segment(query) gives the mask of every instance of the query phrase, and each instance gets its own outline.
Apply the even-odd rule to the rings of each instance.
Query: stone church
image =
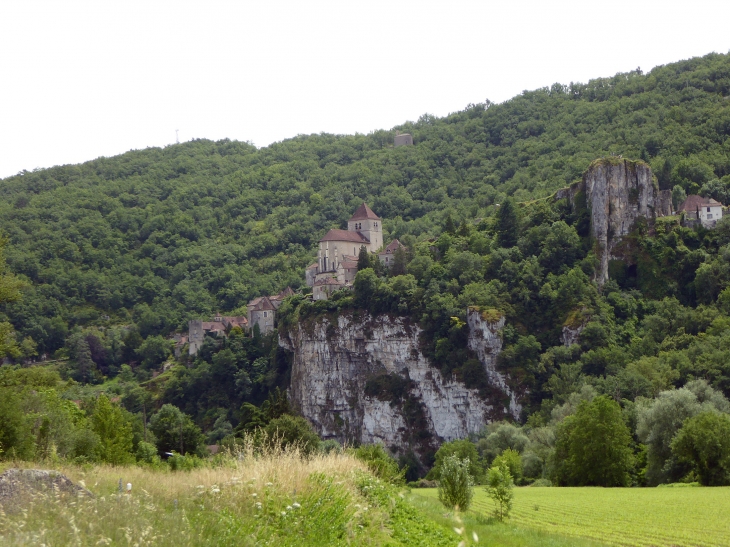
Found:
[[[357,261],[362,245],[369,253],[375,253],[383,247],[383,240],[381,220],[364,202],[348,221],[348,230],[332,229],[319,241],[318,261],[307,268],[306,274],[307,284],[313,288],[313,300],[323,300],[329,298],[331,293],[341,288],[351,286],[357,272]]]

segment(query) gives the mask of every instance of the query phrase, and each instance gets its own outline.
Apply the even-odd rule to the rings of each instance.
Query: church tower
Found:
[[[364,202],[348,221],[348,231],[353,231],[358,232],[370,241],[370,245],[365,245],[369,252],[374,253],[378,251],[383,245],[383,241],[381,220]]]

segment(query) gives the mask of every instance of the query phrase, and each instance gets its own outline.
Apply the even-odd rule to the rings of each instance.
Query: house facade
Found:
[[[383,265],[389,268],[393,266],[396,251],[399,249],[405,251],[408,249],[397,239],[395,239],[378,254],[378,258]]]
[[[249,326],[252,330],[256,324],[262,334],[267,334],[273,331],[275,327],[276,312],[285,298],[296,293],[288,286],[285,290],[276,295],[257,297],[248,303],[248,320]]]
[[[195,320],[189,321],[189,332],[187,337],[181,337],[180,343],[188,343],[189,355],[196,355],[203,343],[206,334],[214,336],[226,336],[227,332],[232,328],[238,327],[244,329],[248,327],[248,318],[241,316],[223,316],[218,313],[209,321]]]
[[[685,214],[685,222],[692,224],[698,223],[707,228],[713,228],[723,215],[723,207],[721,203],[711,198],[704,197],[697,195],[690,195],[679,207],[677,212]]]

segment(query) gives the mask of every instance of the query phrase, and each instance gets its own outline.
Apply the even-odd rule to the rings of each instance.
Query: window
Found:
[[[707,211],[709,214],[710,210],[710,207],[707,207]]]
[[[707,218],[708,220],[713,218],[713,215],[711,214],[707,214]]]
[[[267,313],[265,310],[264,312],[264,316],[266,319],[267,315]]]

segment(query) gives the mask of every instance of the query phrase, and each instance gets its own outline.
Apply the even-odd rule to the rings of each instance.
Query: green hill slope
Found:
[[[415,147],[391,148],[395,130],[352,136],[319,135],[301,136],[260,149],[241,142],[199,140],[162,149],[135,151],[82,164],[27,172],[0,181],[0,229],[11,238],[7,255],[11,269],[27,277],[34,285],[22,303],[8,311],[20,334],[33,337],[42,353],[61,348],[67,328],[97,322],[104,313],[123,322],[136,321],[145,334],[170,332],[192,318],[217,310],[240,310],[251,297],[303,283],[302,269],[313,259],[315,243],[328,228],[341,225],[363,199],[385,220],[384,227],[392,237],[438,235],[445,212],[452,211],[456,220],[491,215],[492,205],[510,194],[518,201],[544,196],[577,179],[593,158],[610,153],[648,159],[664,188],[679,184],[695,191],[708,184],[724,197],[730,174],[730,56],[714,54],[654,69],[647,75],[634,72],[568,86],[555,85],[523,94],[503,104],[477,104],[441,119],[426,115],[397,129],[413,133]]]

